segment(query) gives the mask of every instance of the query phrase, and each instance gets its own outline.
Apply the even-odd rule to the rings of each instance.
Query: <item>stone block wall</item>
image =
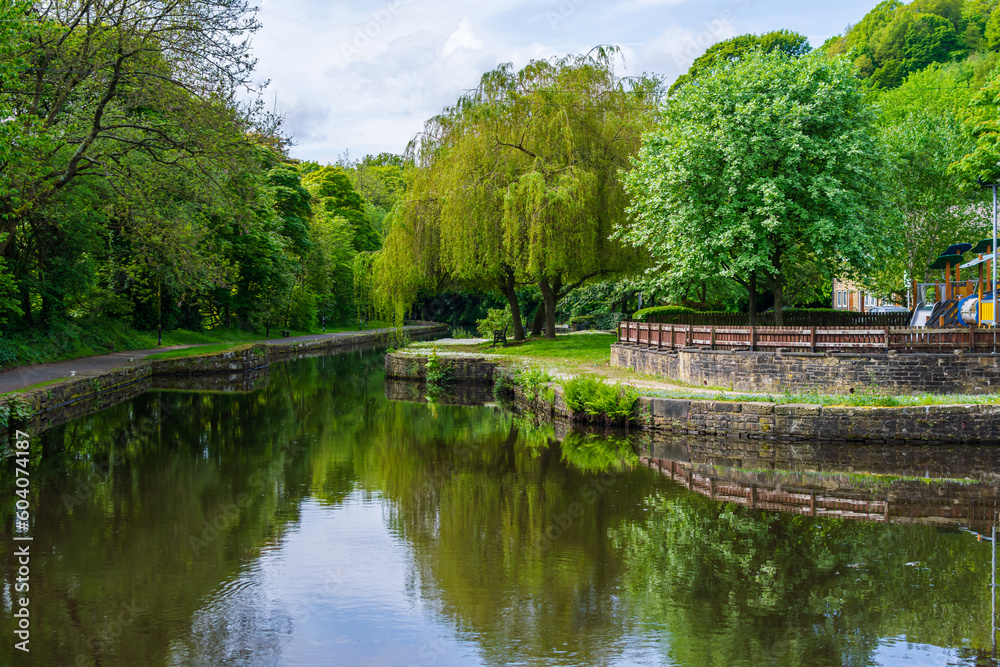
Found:
[[[827,354],[758,352],[740,351],[735,352],[688,349],[672,352],[631,345],[616,344],[611,347],[611,365],[694,385],[717,387],[744,392],[846,394],[876,389],[893,394],[934,393],[1000,393],[1000,355],[980,354]]]

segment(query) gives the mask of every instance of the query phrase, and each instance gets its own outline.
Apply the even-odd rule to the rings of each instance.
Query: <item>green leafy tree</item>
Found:
[[[671,94],[709,70],[729,62],[737,60],[754,51],[760,50],[765,52],[780,51],[792,56],[800,56],[810,52],[811,48],[806,37],[798,33],[786,30],[779,30],[760,35],[748,34],[721,41],[712,46],[702,55],[695,60],[687,73],[679,77],[670,88]]]
[[[487,285],[504,293],[511,305],[516,337],[524,337],[515,286],[529,281],[537,284],[543,297],[546,336],[554,338],[556,306],[565,294],[595,277],[637,269],[644,260],[608,238],[615,225],[625,219],[626,197],[621,176],[638,147],[642,132],[659,97],[659,85],[649,77],[624,81],[613,74],[614,50],[598,49],[585,56],[571,56],[551,61],[534,61],[518,72],[508,64],[484,75],[478,88],[428,123],[416,159],[416,172],[397,226],[400,234],[412,235],[420,230],[438,238],[414,244],[421,248],[431,248],[442,274],[474,286]],[[391,270],[405,260],[395,255],[385,266]],[[408,246],[387,242],[387,246],[405,251]],[[381,274],[385,281],[398,280],[398,276]]]
[[[935,65],[911,75],[901,87],[882,93],[879,99],[884,127],[883,138],[896,163],[893,173],[892,201],[901,215],[902,252],[888,256],[870,277],[869,287],[873,292],[905,301],[907,278],[924,282],[934,278],[928,266],[940,252],[951,244],[964,241],[975,242],[989,234],[980,191],[963,186],[969,183],[951,167],[973,149],[973,137],[962,117],[975,91],[964,79],[968,73],[965,67],[951,64],[942,67]]]
[[[372,227],[365,215],[364,198],[356,191],[346,170],[338,166],[324,166],[303,176],[303,183],[316,200],[316,206],[330,215],[343,218],[349,222],[354,231],[353,246],[358,252],[377,250],[381,244],[379,235]]]
[[[755,295],[757,277],[767,280],[773,292],[779,325],[785,285],[804,255],[838,266],[842,264],[863,272],[884,252],[893,252],[893,232],[882,214],[887,160],[878,140],[874,113],[866,101],[849,61],[810,56],[794,58],[780,52],[756,52],[700,77],[698,86],[686,86],[665,104],[658,128],[647,136],[628,183],[634,197],[632,221],[619,227],[619,238],[648,249],[659,263],[682,275],[702,276],[709,268],[740,283]]]

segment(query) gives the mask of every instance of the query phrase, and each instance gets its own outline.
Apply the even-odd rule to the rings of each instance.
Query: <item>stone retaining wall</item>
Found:
[[[202,356],[144,361],[97,375],[64,380],[51,385],[10,393],[0,399],[0,408],[8,413],[8,423],[35,433],[132,398],[155,387],[153,378],[186,377],[221,378],[220,390],[234,390],[233,384],[240,384],[239,390],[249,391],[265,375],[269,362],[323,354],[340,347],[385,344],[395,332],[361,332],[353,335],[300,343],[257,344],[240,349]],[[437,338],[448,334],[448,326],[428,324],[409,327],[405,332],[410,339]],[[0,441],[8,439],[10,429],[0,425]],[[246,382],[236,383],[234,377],[244,373]]]
[[[827,394],[848,393],[873,389],[895,394],[930,393],[1000,393],[1000,355],[978,354],[890,354],[788,353],[686,349],[675,352],[656,350],[634,345],[616,344],[611,347],[611,365],[694,385],[721,387],[743,392],[796,393],[814,392]]]
[[[452,380],[459,383],[487,383],[492,384],[494,380],[494,374],[497,364],[480,357],[448,357],[442,356],[438,358],[442,366],[449,369]],[[386,355],[385,366],[386,378],[405,380],[424,381],[426,377],[426,366],[429,356],[423,356],[400,353],[391,353]]]
[[[1000,442],[1000,405],[942,405],[874,408],[854,407],[826,407],[815,404],[779,404],[768,402],[736,402],[640,397],[635,420],[639,426],[663,436],[706,436],[749,441],[871,443],[897,445]],[[515,391],[515,409],[531,412],[543,418],[567,421],[574,418],[567,406],[560,386],[553,384],[555,400],[550,406],[542,397],[529,403],[521,392]],[[481,358],[440,357],[440,363],[453,368],[456,380],[474,379],[511,372]],[[386,356],[386,376],[414,380],[422,379],[426,357],[396,353]],[[761,451],[762,443],[748,443],[746,448]]]

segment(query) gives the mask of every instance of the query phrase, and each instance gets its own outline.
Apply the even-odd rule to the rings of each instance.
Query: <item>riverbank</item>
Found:
[[[693,435],[745,440],[792,442],[848,442],[898,445],[921,444],[1000,443],[1000,403],[990,394],[991,402],[926,405],[886,406],[826,405],[818,403],[795,402],[795,396],[785,396],[785,401],[741,400],[731,393],[728,400],[716,400],[713,390],[687,390],[689,396],[684,398],[650,395],[649,381],[644,381],[634,412],[631,420],[634,426],[665,436]],[[534,387],[525,387],[517,381],[513,361],[492,356],[438,352],[438,363],[455,382],[480,382],[495,386],[497,379],[503,377],[514,393],[516,407],[546,419],[573,420],[578,417],[567,406],[563,383],[572,375]],[[421,382],[426,378],[427,351],[418,348],[387,354],[386,377]],[[668,384],[658,391],[670,391]]]
[[[203,377],[229,377],[232,383],[241,384],[242,378],[267,368],[271,363],[301,357],[327,354],[334,349],[367,345],[388,345],[397,340],[400,332],[395,329],[379,329],[365,332],[302,336],[298,338],[261,341],[221,352],[203,353],[196,347],[190,348],[190,356],[161,359],[140,358],[124,353],[11,371],[17,377],[7,379],[8,383],[20,380],[23,388],[0,395],[0,439],[6,439],[9,427],[26,428],[36,433],[52,426],[129,399],[155,387],[154,382],[164,378],[184,376]],[[401,331],[410,341],[447,336],[447,326],[431,323],[421,323],[403,327]],[[61,376],[67,364],[84,366],[87,370],[68,377]],[[28,382],[48,368],[48,373],[58,375],[57,379]]]

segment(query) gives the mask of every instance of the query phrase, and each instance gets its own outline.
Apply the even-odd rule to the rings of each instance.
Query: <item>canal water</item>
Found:
[[[7,458],[2,470],[2,587],[0,665],[78,666],[233,665],[573,665],[994,665],[991,611],[991,544],[983,529],[948,521],[886,523],[762,510],[714,500],[644,464],[627,439],[556,433],[513,416],[496,406],[457,406],[388,400],[379,352],[356,352],[276,364],[260,387],[245,391],[156,391],[34,436],[30,461],[30,654],[15,650],[14,464]]]

